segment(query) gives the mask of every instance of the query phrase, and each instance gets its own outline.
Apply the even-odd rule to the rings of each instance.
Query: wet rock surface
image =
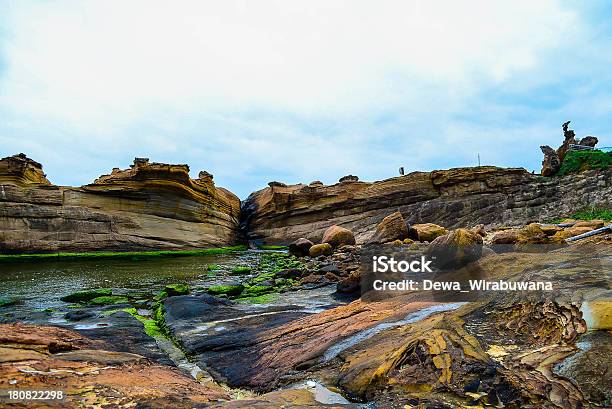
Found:
[[[91,340],[75,332],[58,328],[17,324],[0,324],[0,348],[2,352],[0,362],[0,385],[1,389],[60,390],[66,395],[62,400],[20,401],[9,401],[5,395],[1,399],[3,407],[112,407],[129,406],[171,408],[185,408],[200,407],[206,403],[230,398],[221,387],[205,386],[170,367],[153,363],[141,356],[112,350],[112,346],[104,342]]]

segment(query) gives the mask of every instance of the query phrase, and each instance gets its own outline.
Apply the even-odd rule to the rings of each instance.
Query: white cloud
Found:
[[[10,120],[0,130],[5,147],[31,149],[34,141],[42,145],[40,159],[50,171],[67,173],[46,150],[53,149],[92,158],[94,164],[116,165],[128,155],[149,154],[153,159],[195,163],[194,168],[214,166],[222,181],[239,184],[261,169],[270,169],[269,179],[285,176],[306,181],[328,175],[328,182],[356,169],[376,177],[404,158],[394,147],[423,148],[450,141],[445,136],[457,113],[465,113],[484,88],[511,87],[517,75],[534,72],[563,46],[584,37],[580,16],[557,1],[318,1],[135,1],[99,1],[3,2],[0,21],[6,31],[0,41],[0,55],[5,64],[0,74],[0,119]],[[433,135],[438,129],[441,139],[413,143],[390,141],[388,132],[413,138],[415,133]],[[432,153],[410,152],[417,164],[426,163]],[[9,139],[12,131],[24,135],[27,143]],[[389,164],[372,163],[371,158],[388,158]],[[250,189],[242,185],[236,189],[243,195]],[[385,126],[386,115],[394,118]]]

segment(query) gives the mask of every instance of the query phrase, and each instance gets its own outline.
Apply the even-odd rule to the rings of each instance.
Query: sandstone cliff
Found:
[[[77,188],[51,185],[42,172],[42,166],[20,154],[0,160],[0,252],[37,252],[115,250],[181,249],[228,245],[235,243],[240,209],[240,200],[227,190],[215,187],[210,174],[202,171],[198,180],[190,179],[188,166],[151,163],[144,159],[137,159],[129,170],[114,169],[110,175],[104,175],[91,184]]]
[[[582,207],[593,205],[609,208],[612,191],[612,169],[591,171],[561,178],[549,178],[533,175],[521,168],[474,167],[428,172],[416,172],[403,176],[371,183],[356,181],[347,181],[328,186],[317,183],[286,186],[277,182],[264,189],[254,193],[243,204],[242,227],[251,239],[262,239],[269,243],[283,243],[302,237],[319,242],[325,229],[334,224],[351,229],[355,234],[358,243],[364,243],[374,233],[377,223],[393,212],[399,211],[409,223],[434,222],[449,228],[473,226],[482,223],[490,227],[505,225],[517,225],[567,215]]]

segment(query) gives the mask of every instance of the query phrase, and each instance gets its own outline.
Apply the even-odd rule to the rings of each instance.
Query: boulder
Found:
[[[485,228],[484,224],[479,224],[469,229],[473,232],[480,235],[480,236],[485,237],[487,233]]]
[[[326,230],[323,235],[322,243],[326,243],[330,244],[334,249],[343,245],[354,245],[356,242],[353,233],[349,230],[345,228],[335,225],[333,225]]]
[[[431,242],[427,250],[427,254],[436,258],[436,264],[443,268],[448,267],[458,268],[477,260],[482,256],[483,246],[483,241],[482,236],[470,230],[461,228],[452,231],[445,235],[438,237]]]
[[[430,223],[426,223],[422,224],[415,224],[410,227],[415,230],[416,234],[416,239],[422,242],[427,241],[431,242],[436,238],[444,235],[448,233],[447,229],[443,227],[436,224]]]
[[[348,175],[341,177],[339,180],[340,183],[345,183],[356,182],[360,179],[359,178],[358,176],[351,175]]]
[[[395,212],[388,216],[387,216],[377,225],[376,230],[369,242],[372,243],[384,243],[396,240],[402,240],[408,238],[408,230],[406,222],[400,212]]]
[[[345,294],[352,294],[360,292],[361,288],[361,274],[359,270],[356,270],[351,272],[348,276],[340,280],[337,284],[337,292]]]
[[[564,240],[568,238],[575,236],[595,230],[591,227],[587,227],[585,226],[581,227],[573,226],[564,229],[556,233],[552,238],[559,240]]]
[[[563,230],[563,228],[555,225],[540,225],[541,230],[548,236],[551,236],[558,232]]]
[[[332,254],[333,250],[332,246],[328,243],[323,243],[321,244],[316,244],[312,246],[309,250],[309,255],[312,257],[317,257],[322,255],[327,256]]]
[[[547,235],[538,224],[533,223],[521,228],[504,230],[495,234],[490,242],[493,244],[542,244],[548,242]]]
[[[604,227],[605,223],[603,220],[597,219],[592,219],[594,220],[583,221],[579,221],[575,223],[573,227],[589,227],[593,229],[597,229],[603,227]]]
[[[303,238],[299,238],[290,244],[288,250],[289,254],[293,255],[297,257],[303,257],[309,255],[309,251],[313,244],[310,240]]]
[[[580,140],[578,144],[584,146],[594,147],[596,146],[598,142],[598,138],[593,136],[586,136]]]

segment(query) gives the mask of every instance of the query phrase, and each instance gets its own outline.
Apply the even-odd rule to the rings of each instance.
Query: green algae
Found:
[[[154,338],[160,336],[164,336],[156,320],[139,314],[135,308],[125,308],[121,310],[128,313],[131,315],[143,324],[145,332],[149,336]]]
[[[220,254],[224,254],[247,250],[246,246],[242,245],[236,246],[193,250],[172,250],[150,251],[112,252],[85,252],[81,253],[75,252],[46,253],[26,254],[0,254],[0,263],[5,262],[10,262],[57,261],[69,261],[73,260],[78,261],[91,259],[95,260],[100,259],[119,259],[142,260],[160,258],[182,257],[193,256],[200,256]]]
[[[165,286],[164,290],[163,290],[167,295],[169,297],[173,296],[186,295],[190,293],[190,289],[188,285],[186,284],[170,284]]]
[[[236,266],[230,271],[234,274],[247,274],[251,272],[251,267],[247,266]]]
[[[227,285],[222,285],[212,286],[207,289],[207,292],[214,295],[218,295],[235,296],[240,295],[243,291],[245,287],[241,284],[231,284]]]
[[[88,304],[100,306],[106,305],[121,304],[128,302],[128,298],[124,296],[112,295],[106,295],[91,299],[91,300],[87,301]]]
[[[269,293],[258,296],[247,297],[241,298],[236,299],[236,302],[243,304],[268,304],[273,302],[278,299],[278,294],[274,293]]]
[[[60,298],[61,301],[73,303],[78,303],[87,302],[99,297],[108,296],[112,296],[112,290],[109,288],[102,288],[98,289],[86,290],[76,292],[66,296]]]

